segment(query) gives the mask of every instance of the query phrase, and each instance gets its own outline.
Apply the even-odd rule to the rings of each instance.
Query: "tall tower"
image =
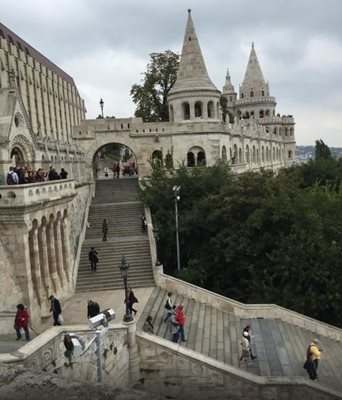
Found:
[[[209,120],[216,121],[220,119],[220,108],[219,104],[220,92],[215,86],[209,78],[198,40],[191,16],[191,10],[188,10],[188,17],[177,79],[173,87],[169,92],[168,97],[170,121],[179,123]]]
[[[275,114],[276,101],[274,97],[270,96],[269,85],[265,80],[254,48],[254,44],[253,42],[245,74],[244,79],[239,89],[239,100],[236,101],[236,112],[239,117],[246,118],[254,117],[255,118],[262,118],[274,116]]]

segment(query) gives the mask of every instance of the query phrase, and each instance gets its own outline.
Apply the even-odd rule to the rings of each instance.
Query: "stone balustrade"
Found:
[[[28,184],[0,186],[0,208],[7,208],[27,206],[48,202],[76,195],[75,184],[75,180],[71,179],[64,180],[59,180]]]
[[[342,394],[330,389],[300,377],[268,377],[255,375],[201,354],[165,339],[143,332],[137,332],[142,389],[169,398],[202,400],[210,398],[220,399],[235,398],[258,400],[290,399],[295,400],[310,399],[315,400],[342,399]]]

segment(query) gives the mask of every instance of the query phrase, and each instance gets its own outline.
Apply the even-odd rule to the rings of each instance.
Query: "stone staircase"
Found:
[[[172,296],[174,304],[183,304],[186,318],[185,329],[186,342],[180,342],[185,347],[230,365],[260,376],[280,376],[309,378],[303,367],[307,347],[314,337],[318,337],[323,352],[318,371],[319,378],[316,382],[329,388],[342,392],[341,368],[342,364],[342,348],[341,343],[313,333],[312,332],[277,319],[242,319],[233,315],[206,304],[176,294]],[[171,339],[169,323],[163,323],[164,308],[166,297],[166,290],[155,287],[136,325],[140,330],[147,316],[152,314],[155,334],[166,339]],[[251,324],[253,333],[252,344],[252,349],[257,358],[247,363],[239,360],[241,354],[240,343],[241,332],[247,324]]]
[[[89,210],[88,221],[91,227],[87,229],[81,253],[77,279],[76,292],[95,291],[122,289],[123,283],[119,268],[121,259],[124,254],[129,266],[128,284],[134,287],[148,287],[155,286],[153,277],[151,256],[147,234],[141,232],[141,224],[140,217],[144,210],[142,203],[137,198],[138,180],[134,178],[108,179],[97,181],[96,193]],[[91,272],[88,254],[91,247],[95,248],[98,253],[99,261],[96,274]],[[107,241],[102,241],[102,220],[107,217],[109,225]]]

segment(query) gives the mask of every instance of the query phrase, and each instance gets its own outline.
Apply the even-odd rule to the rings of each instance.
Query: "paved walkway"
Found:
[[[65,321],[64,325],[79,324],[88,324],[87,313],[87,300],[91,299],[99,303],[101,310],[108,308],[112,308],[116,313],[116,321],[121,321],[125,313],[124,296],[124,289],[120,290],[117,290],[76,293],[72,298],[62,305],[62,313]],[[16,336],[13,328],[13,335],[0,335],[0,353],[10,353],[16,351],[26,343],[25,340],[18,341],[14,340]],[[154,288],[140,288],[134,289],[135,296],[139,299],[139,303],[135,305],[138,312],[136,317],[139,318]],[[38,334],[50,328],[53,323],[52,317],[42,322],[40,326],[33,327]],[[31,331],[31,336],[32,340],[36,336],[35,332]]]

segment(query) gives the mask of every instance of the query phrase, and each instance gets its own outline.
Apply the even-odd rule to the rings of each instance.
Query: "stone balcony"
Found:
[[[75,180],[71,179],[50,181],[37,183],[16,185],[4,186],[0,186],[0,209],[4,209],[8,211],[12,208],[21,207],[28,207],[56,201],[75,196],[77,193],[75,189]]]

